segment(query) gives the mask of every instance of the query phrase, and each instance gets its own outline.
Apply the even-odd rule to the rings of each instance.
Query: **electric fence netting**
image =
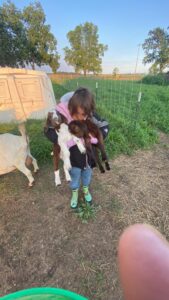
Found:
[[[122,80],[114,78],[110,75],[105,78],[101,76],[84,76],[80,75],[76,78],[68,79],[64,79],[63,75],[61,83],[64,88],[63,92],[64,91],[73,91],[79,87],[85,87],[91,90],[95,96],[96,104],[98,109],[102,108],[106,110],[106,114],[118,115],[132,121],[137,101],[141,99],[140,92],[141,94],[141,83],[137,83],[134,78],[134,76],[130,76],[131,80],[126,80],[122,79]]]
[[[57,74],[57,78],[50,76],[53,81],[55,94],[57,99],[65,93],[69,91],[73,91],[80,87],[85,87],[91,90],[95,96],[97,112],[104,118],[108,120],[110,125],[110,132],[107,139],[107,145],[109,152],[113,155],[120,153],[130,154],[135,149],[147,147],[151,144],[157,141],[158,137],[157,131],[161,130],[167,133],[169,132],[169,82],[167,86],[166,81],[161,80],[160,84],[154,84],[155,76],[150,76],[148,84],[146,80],[147,75],[137,73],[138,55],[134,74],[102,75],[89,75],[85,76],[78,74]]]

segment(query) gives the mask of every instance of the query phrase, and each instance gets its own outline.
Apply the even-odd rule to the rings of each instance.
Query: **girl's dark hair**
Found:
[[[77,108],[79,107],[83,109],[85,114],[88,116],[91,116],[92,113],[95,109],[95,103],[93,94],[86,88],[80,87],[75,91],[73,95],[70,99],[68,104],[68,108],[71,115],[73,115],[77,113]]]

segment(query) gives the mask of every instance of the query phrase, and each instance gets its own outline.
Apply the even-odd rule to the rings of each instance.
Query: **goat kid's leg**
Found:
[[[100,159],[99,157],[97,162],[98,162],[99,169],[101,173],[105,173],[105,170],[100,160]]]
[[[105,161],[105,164],[106,170],[111,170],[110,166],[108,161]]]
[[[102,161],[108,161],[108,158],[105,150],[104,145],[100,144],[98,144],[98,148],[100,149]]]
[[[55,179],[55,184],[56,186],[61,185],[60,175],[60,171],[58,170],[56,171],[54,171]]]
[[[61,157],[63,161],[63,167],[66,179],[66,181],[71,181],[71,178],[69,172],[72,166],[71,165],[70,158],[70,154],[69,150],[65,148],[60,148],[64,150],[61,150]]]
[[[105,164],[106,170],[110,170],[110,166],[108,160],[108,159],[105,148],[103,144],[98,144],[98,148],[100,149],[102,160]]]
[[[33,185],[34,179],[31,172],[28,168],[26,168],[25,164],[19,164],[15,166],[17,167],[16,168],[22,172],[27,177],[29,181],[29,185],[27,186],[31,187]]]
[[[61,156],[60,154],[62,161],[63,159],[64,169],[69,170],[70,170],[72,166],[71,167],[70,157],[70,153],[68,149],[63,145],[61,148]]]
[[[93,150],[96,160],[97,163],[99,167],[99,169],[101,173],[105,173],[105,170],[101,162],[99,155],[99,149],[97,145],[95,146],[93,146]]]
[[[60,146],[60,157],[63,161],[63,167],[65,174],[66,179],[67,181],[71,181],[71,176],[70,178],[69,170],[71,169],[70,154],[70,153],[66,145],[60,141],[59,148]]]
[[[66,181],[70,182],[71,180],[70,173],[69,175],[69,170],[68,169],[64,167],[64,171],[66,179]]]
[[[34,172],[36,173],[39,169],[37,162],[37,160],[30,154],[27,156],[30,157],[32,161],[33,169],[34,167]]]
[[[67,158],[64,160],[63,158],[63,164],[64,162],[63,166],[64,164],[64,170],[68,170],[69,171],[70,170],[72,166],[71,165],[70,160],[71,159]]]
[[[63,161],[63,167],[65,175],[66,181],[70,182],[71,180],[71,178],[69,172],[71,168],[70,157],[70,152],[66,154],[65,156],[63,152],[61,152],[61,156]]]
[[[60,173],[59,168],[60,152],[60,148],[58,144],[54,144],[53,147],[53,156],[54,172],[55,184],[56,186],[61,185]]]
[[[27,152],[26,163],[27,167],[28,166],[32,164],[34,169],[35,174],[39,169],[37,162],[37,160],[32,156],[30,151],[30,147],[28,146]]]

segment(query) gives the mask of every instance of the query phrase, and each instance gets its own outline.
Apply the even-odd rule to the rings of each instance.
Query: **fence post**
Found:
[[[141,101],[142,94],[141,90],[138,94],[138,97],[136,105],[135,118],[135,127],[139,118],[140,111]]]
[[[96,100],[97,102],[98,92],[98,82],[96,82],[96,93],[95,91],[96,95]]]

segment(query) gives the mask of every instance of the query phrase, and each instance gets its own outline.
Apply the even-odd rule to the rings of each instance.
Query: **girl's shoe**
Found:
[[[83,186],[83,191],[85,200],[87,203],[91,203],[92,201],[92,197],[89,191],[88,186]]]
[[[77,208],[78,204],[78,189],[74,190],[72,190],[72,196],[70,205],[72,209],[73,209]]]

